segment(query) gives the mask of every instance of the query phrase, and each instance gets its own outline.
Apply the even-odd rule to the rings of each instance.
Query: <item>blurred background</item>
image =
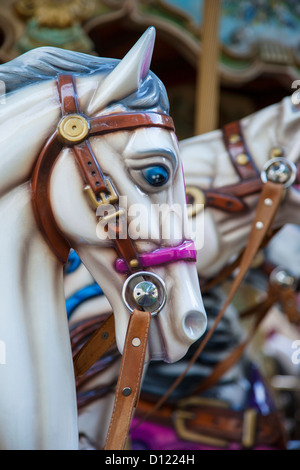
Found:
[[[0,63],[4,63],[31,49],[42,46],[54,46],[103,57],[122,58],[149,26],[155,26],[157,35],[151,69],[163,82],[166,87],[170,102],[170,113],[174,120],[179,140],[213,130],[279,101],[284,97],[293,93],[292,83],[300,78],[300,0],[87,0],[0,0]],[[279,369],[280,360],[276,360],[274,369],[274,353],[270,351],[269,377],[283,377],[277,374],[285,374],[294,382],[290,385],[273,383],[273,388],[280,392],[281,406],[285,411],[291,437],[300,443],[300,391],[299,378],[289,374],[290,360],[287,368]],[[297,244],[295,253],[300,251]]]
[[[1,0],[0,11],[0,62],[5,62],[32,48],[47,45],[75,50],[104,57],[122,58],[149,25],[154,25],[157,31],[157,39],[151,68],[165,84],[169,95],[172,116],[175,121],[178,138],[182,139],[217,128],[230,121],[238,119],[277,101],[291,93],[291,83],[300,76],[300,3],[296,0],[234,0],[102,0]]]

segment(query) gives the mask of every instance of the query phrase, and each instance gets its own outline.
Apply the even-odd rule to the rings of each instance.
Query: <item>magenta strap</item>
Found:
[[[162,248],[148,253],[144,253],[139,256],[140,265],[144,268],[153,266],[162,265],[178,261],[188,261],[195,262],[197,255],[195,246],[193,241],[189,240],[185,240],[180,246]],[[115,269],[120,273],[124,273],[128,272],[128,268],[126,263],[124,259],[117,259],[115,263]]]

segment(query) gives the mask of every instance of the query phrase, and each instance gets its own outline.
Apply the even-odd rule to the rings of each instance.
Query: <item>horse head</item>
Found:
[[[115,315],[116,337],[119,350],[123,351],[127,325],[133,309],[146,309],[152,313],[147,358],[174,361],[183,356],[190,345],[202,335],[206,327],[206,318],[198,283],[193,242],[186,235],[185,193],[183,175],[173,122],[168,113],[168,100],[164,86],[149,69],[155,37],[155,29],[149,28],[136,44],[121,61],[100,58],[54,48],[40,48],[27,53],[0,68],[0,78],[6,86],[5,106],[0,110],[1,140],[3,152],[0,163],[0,214],[6,228],[3,232],[1,280],[1,331],[8,351],[16,351],[10,367],[2,369],[4,387],[0,415],[6,414],[20,401],[19,392],[22,388],[28,414],[41,417],[37,432],[36,420],[29,418],[26,410],[16,429],[0,436],[4,447],[76,447],[77,438],[75,388],[63,285],[63,266],[67,259],[70,248],[75,249],[92,276],[101,286]],[[65,414],[63,428],[57,436],[49,435],[49,429],[60,414],[62,408]],[[11,287],[16,279],[23,279],[16,294]],[[22,367],[18,360],[18,353],[21,349],[23,360]],[[39,391],[48,395],[47,403],[42,399]],[[57,412],[49,414],[48,405]]]
[[[88,144],[80,138],[80,145],[63,148],[53,168],[49,189],[52,213],[59,230],[76,251],[107,297],[115,315],[117,345],[122,352],[130,310],[143,304],[132,299],[132,291],[146,279],[159,291],[157,296],[168,296],[164,308],[156,315],[161,299],[151,305],[146,304],[153,314],[149,346],[149,357],[175,361],[184,354],[191,343],[201,336],[205,329],[206,320],[197,282],[196,270],[193,261],[195,254],[192,242],[185,239],[184,186],[177,142],[172,121],[168,114],[168,105],[164,87],[149,69],[154,41],[154,29],[150,28],[121,62],[104,77],[94,74],[89,78],[75,77],[75,85],[78,91],[78,103],[87,120],[77,125],[90,127]],[[67,111],[65,121],[60,123],[60,133],[64,132],[66,127],[77,124]],[[78,156],[86,179],[83,191],[82,176],[78,170]],[[134,277],[131,284],[127,282],[128,293],[124,292],[124,282],[130,274]],[[60,94],[68,93],[69,84],[62,83]],[[173,210],[174,206],[182,210],[178,213]]]
[[[242,251],[246,246],[259,197],[266,179],[286,185],[285,194],[274,221],[273,228],[277,229],[287,224],[299,224],[300,218],[299,205],[300,201],[299,188],[299,173],[296,168],[299,164],[299,110],[288,96],[281,102],[263,109],[236,122],[228,124],[222,129],[181,141],[180,146],[187,188],[187,197],[191,204],[190,221],[194,226],[193,233],[201,232],[204,240],[197,261],[198,274],[205,279],[214,276]]]

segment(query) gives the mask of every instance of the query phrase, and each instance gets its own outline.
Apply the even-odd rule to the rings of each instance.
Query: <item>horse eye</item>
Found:
[[[142,170],[142,174],[145,180],[151,185],[157,187],[164,185],[168,180],[169,178],[169,171],[163,166],[152,166]]]

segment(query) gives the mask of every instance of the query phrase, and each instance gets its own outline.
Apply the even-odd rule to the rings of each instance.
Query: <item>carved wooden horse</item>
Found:
[[[104,59],[52,48],[36,49],[0,67],[0,79],[5,83],[7,93],[1,110],[0,209],[2,228],[0,283],[1,314],[0,323],[1,340],[5,343],[7,363],[0,366],[1,389],[0,412],[0,449],[78,449],[78,434],[75,384],[63,285],[63,264],[67,259],[70,247],[74,248],[109,300],[115,316],[116,339],[119,350],[123,350],[131,310],[140,305],[130,295],[138,282],[150,281],[156,295],[149,310],[156,311],[164,305],[165,288],[169,297],[158,316],[151,318],[149,344],[145,353],[147,360],[156,357],[173,361],[183,356],[190,345],[204,333],[206,320],[198,284],[193,243],[184,239],[183,230],[177,238],[162,239],[162,227],[157,213],[152,212],[151,235],[143,227],[138,237],[127,236],[129,225],[124,222],[126,211],[120,204],[120,197],[127,196],[128,209],[134,204],[142,204],[150,209],[152,204],[178,204],[184,207],[185,194],[177,141],[172,121],[168,114],[168,102],[164,86],[149,70],[155,33],[150,27],[122,61]],[[114,215],[100,212],[107,204],[115,210]],[[183,225],[183,219],[175,221],[177,235]],[[181,263],[168,263],[176,259]]]

